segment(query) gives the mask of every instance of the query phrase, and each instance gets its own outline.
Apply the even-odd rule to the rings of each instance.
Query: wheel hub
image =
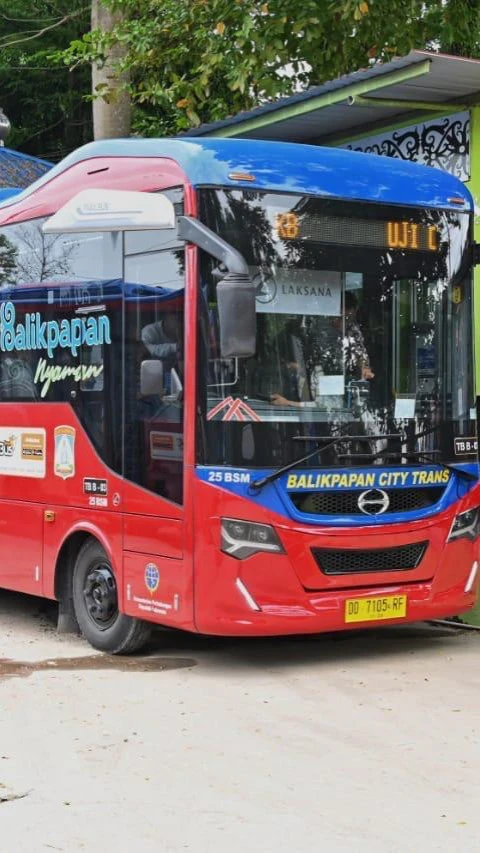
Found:
[[[115,620],[118,614],[118,602],[115,578],[111,569],[107,564],[101,564],[90,571],[86,579],[84,590],[84,596],[86,608],[92,620],[96,626],[103,630],[109,627]]]

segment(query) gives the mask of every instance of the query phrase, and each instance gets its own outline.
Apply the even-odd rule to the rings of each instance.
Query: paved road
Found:
[[[126,660],[93,655],[82,639],[56,636],[45,603],[3,591],[0,595],[0,659],[0,693],[0,853],[63,851],[158,853],[318,853],[452,851],[480,853],[480,635],[422,626],[317,638],[258,641],[212,640],[159,632],[146,657]]]

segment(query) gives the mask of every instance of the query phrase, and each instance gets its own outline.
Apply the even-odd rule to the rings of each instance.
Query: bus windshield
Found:
[[[244,255],[256,286],[257,318],[257,351],[252,359],[222,359],[220,351],[215,289],[221,274],[213,259],[204,254],[201,269],[199,389],[200,419],[197,444],[199,463],[262,468],[286,464],[304,455],[318,441],[344,435],[350,438],[332,445],[321,457],[320,465],[418,464],[427,453],[432,461],[446,462],[462,451],[454,436],[475,435],[471,351],[471,296],[468,253],[470,221],[466,212],[337,201],[323,198],[243,190],[206,188],[200,191],[200,215],[203,222]]]

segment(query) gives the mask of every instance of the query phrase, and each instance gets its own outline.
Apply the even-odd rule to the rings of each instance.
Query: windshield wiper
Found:
[[[433,451],[429,454],[419,451],[409,451],[405,452],[381,452],[374,454],[360,453],[338,454],[338,460],[355,460],[363,459],[371,463],[375,460],[381,458],[385,460],[394,461],[404,458],[408,461],[415,461],[411,458],[415,456],[416,464],[420,464],[422,459],[430,462],[440,467],[464,476],[465,478],[476,482],[479,478],[469,472],[446,463],[434,458],[434,456],[440,454],[442,451]]]
[[[333,439],[327,436],[294,436],[293,441],[308,441],[329,442],[322,447],[318,447],[305,456],[277,469],[270,474],[258,480],[253,481],[249,486],[255,490],[259,490],[269,483],[274,481],[284,474],[293,469],[317,455],[321,456],[325,451],[341,443],[351,441],[363,441],[401,439],[399,433],[393,434],[351,435],[347,434],[338,436]],[[374,454],[345,454],[338,458],[368,458],[371,464],[374,460],[387,456],[398,457],[409,459],[416,457],[419,461],[423,458],[433,464],[457,474],[470,481],[478,482],[479,477],[469,472],[438,460],[433,456],[441,451],[432,451],[432,455],[421,451],[413,451],[393,453],[386,448]],[[408,440],[412,441],[430,434],[439,429],[441,425],[436,425],[426,430],[415,434]]]
[[[366,441],[371,440],[378,440],[382,439],[386,440],[399,438],[399,433],[393,434],[371,434],[353,435],[345,434],[335,437],[347,440],[362,440]],[[331,441],[331,436],[314,436],[294,436],[292,440],[295,441]]]
[[[434,450],[430,453],[421,451],[403,451],[393,454],[386,448],[370,457],[370,462],[380,458],[387,458],[391,455],[407,459],[411,459],[415,457],[419,460],[423,459],[433,464],[457,474],[470,481],[477,482],[480,478],[469,472],[434,458],[436,454],[442,452]],[[438,424],[421,432],[415,434],[407,440],[414,441],[426,436],[438,430],[442,425]],[[400,439],[398,434],[393,437]],[[386,439],[389,436],[382,436]],[[400,443],[404,444],[405,440]]]
[[[411,457],[415,457],[419,459],[423,459],[431,463],[465,478],[470,481],[477,482],[479,478],[473,474],[469,472],[434,458],[435,457],[427,453],[420,451],[409,451],[411,452],[399,453],[398,456],[407,459]]]
[[[305,437],[305,440],[316,441],[329,441],[322,447],[318,447],[306,455],[278,469],[266,476],[250,483],[250,489],[259,490],[269,483],[272,482],[284,474],[312,458],[317,454],[321,456],[324,452],[340,443],[348,441],[365,439],[365,435],[343,435],[334,438],[323,436],[313,436]],[[296,439],[303,440],[304,437],[294,437]]]

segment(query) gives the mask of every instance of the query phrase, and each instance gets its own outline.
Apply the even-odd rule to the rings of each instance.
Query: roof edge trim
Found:
[[[405,108],[405,111],[412,110],[417,111],[450,112],[467,110],[479,103],[477,94],[471,102],[463,101],[455,102],[423,101],[403,99],[397,99],[378,97],[370,97],[363,95],[349,95],[348,102],[350,106],[382,107],[395,108]]]
[[[297,104],[284,107],[258,117],[246,120],[227,127],[223,127],[212,131],[208,135],[212,137],[226,138],[249,132],[272,124],[276,124],[284,120],[308,113],[323,107],[332,105],[348,99],[350,97],[369,93],[387,86],[407,81],[429,73],[432,59],[424,59],[410,66],[392,71],[383,75],[375,80],[370,79],[346,85],[345,88],[337,90],[317,96]]]

